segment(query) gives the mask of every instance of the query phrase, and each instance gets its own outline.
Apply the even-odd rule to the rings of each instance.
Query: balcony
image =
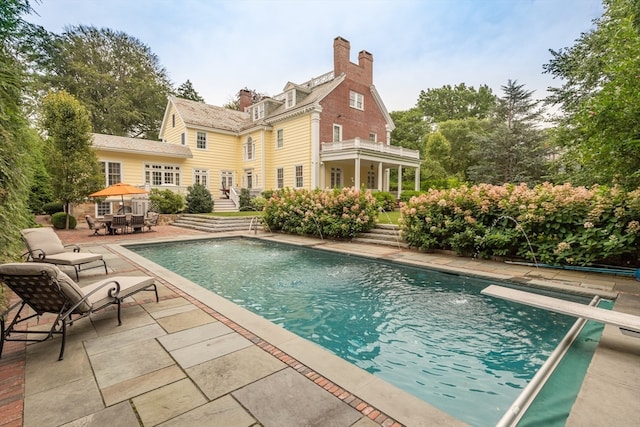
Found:
[[[387,144],[361,140],[360,138],[355,138],[355,139],[336,142],[322,143],[321,148],[321,155],[328,155],[345,153],[358,150],[363,151],[408,159],[420,160],[420,155],[419,151],[396,146],[388,145]]]

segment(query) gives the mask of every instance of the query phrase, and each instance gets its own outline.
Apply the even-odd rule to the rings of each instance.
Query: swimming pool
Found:
[[[562,338],[571,325],[572,318],[483,296],[479,293],[489,282],[482,280],[370,260],[359,257],[245,239],[216,240],[127,247],[139,254],[309,340],[321,345],[346,360],[388,381],[452,415],[474,425],[495,424]]]

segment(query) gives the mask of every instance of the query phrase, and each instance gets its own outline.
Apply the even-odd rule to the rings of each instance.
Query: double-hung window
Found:
[[[302,188],[304,185],[303,166],[301,165],[296,165],[295,168],[295,187],[298,188]]]
[[[152,164],[145,164],[144,166],[145,184],[149,184],[154,186],[169,185],[173,185],[180,186],[180,166],[174,165]]]
[[[264,103],[260,103],[262,104],[258,104],[253,107],[253,121],[256,121],[261,119],[264,118],[265,112]]]
[[[338,188],[342,187],[342,169],[333,167],[331,169],[330,182],[331,188]]]
[[[253,160],[255,157],[255,144],[251,137],[248,137],[246,142],[244,146],[244,160]]]
[[[122,182],[122,177],[121,170],[122,168],[121,163],[102,161],[100,163],[102,172],[105,177],[105,186],[109,186],[117,183]]]
[[[295,100],[296,102],[295,95],[295,89],[291,89],[293,90],[289,90],[286,94],[285,108],[287,109],[292,107],[295,106]]]
[[[276,189],[280,189],[284,188],[284,168],[277,168],[276,171]]]
[[[349,98],[349,103],[350,107],[361,110],[364,110],[364,97],[362,94],[352,91],[350,91]]]
[[[197,134],[196,143],[196,147],[199,149],[207,149],[207,134],[206,132],[198,131]]]
[[[369,135],[369,140],[372,142],[377,142],[377,134],[374,132],[370,132]]]
[[[284,129],[278,129],[276,132],[276,147],[277,149],[285,147],[284,146]]]

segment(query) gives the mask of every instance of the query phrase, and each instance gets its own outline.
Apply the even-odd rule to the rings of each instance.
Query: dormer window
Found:
[[[362,94],[352,91],[350,91],[350,95],[349,102],[350,107],[355,109],[364,110],[364,97]]]
[[[295,93],[295,89],[291,89],[293,90],[289,90],[286,94],[286,98],[285,107],[287,109],[292,107],[295,106],[295,100],[296,102]]]
[[[256,121],[264,118],[265,114],[265,108],[264,103],[261,103],[254,106],[253,107],[253,121]]]

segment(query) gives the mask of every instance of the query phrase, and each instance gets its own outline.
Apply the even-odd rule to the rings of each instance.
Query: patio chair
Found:
[[[91,267],[86,267],[87,264],[101,262],[107,275],[107,266],[102,254],[89,253],[87,252],[81,253],[78,245],[64,245],[60,240],[52,228],[46,227],[41,228],[31,228],[21,230],[21,235],[28,251],[23,254],[27,261],[31,261],[44,262],[59,265],[71,266],[75,269],[77,281],[79,278],[79,273],[82,269],[97,268],[102,266],[98,264]]]
[[[110,227],[113,233],[117,235],[119,229],[123,233],[127,233],[128,225],[126,217],[126,215],[113,215],[112,221]]]
[[[140,291],[154,291],[157,303],[158,297],[157,288],[153,278],[148,276],[121,276],[109,278],[81,288],[67,275],[54,265],[43,263],[9,263],[0,265],[0,281],[22,299],[0,315],[1,334],[0,339],[0,358],[5,341],[41,342],[60,334],[62,339],[58,361],[63,359],[65,347],[67,326],[80,319],[111,305],[116,305],[118,325],[121,325],[121,304],[124,299]],[[38,317],[45,313],[57,315],[49,330],[40,330],[26,329],[27,322],[34,317]],[[6,328],[5,318],[8,313],[17,308],[17,312]],[[29,307],[34,313],[28,312]]]
[[[97,222],[89,215],[85,215],[85,219],[88,225],[89,229],[94,231],[93,235],[99,235],[100,230],[105,230],[103,234],[106,234],[106,227],[105,223]]]
[[[159,214],[156,212],[149,211],[151,212],[147,212],[147,217],[145,218],[144,225],[148,228],[147,231],[151,231],[152,227],[157,225]]]
[[[130,224],[130,228],[135,232],[141,232],[143,229],[145,221],[144,215],[140,214],[132,214],[131,217]]]

